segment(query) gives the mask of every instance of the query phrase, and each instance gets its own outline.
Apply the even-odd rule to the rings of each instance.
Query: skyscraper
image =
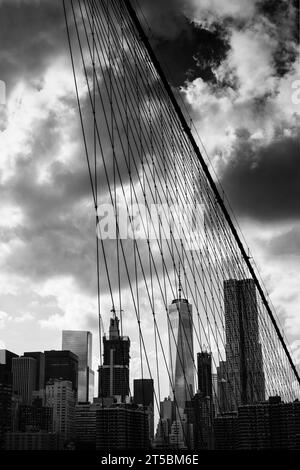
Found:
[[[64,330],[62,333],[62,349],[71,351],[78,356],[78,402],[92,402],[94,395],[94,373],[92,369],[92,333],[88,331],[82,331]]]
[[[235,403],[231,404],[233,409],[242,404],[250,404],[265,400],[265,388],[263,366],[262,350],[259,338],[259,331],[258,312],[255,283],[253,279],[236,280],[232,279],[224,282],[225,323],[226,337],[226,358],[229,384],[232,389],[231,394],[235,399]]]
[[[149,426],[149,435],[151,442],[154,437],[154,386],[153,379],[135,379],[133,383],[134,383],[134,403],[137,405],[142,405],[144,408],[148,416]]]
[[[238,449],[245,450],[270,449],[295,450],[300,450],[300,402],[298,401],[287,403],[282,402],[279,396],[269,397],[269,400],[259,404],[242,406],[238,410]]]
[[[44,389],[45,385],[45,357],[44,353],[40,352],[25,352],[23,357],[31,357],[35,359],[36,359],[37,363],[36,372],[36,379],[35,390],[40,390]]]
[[[129,363],[130,357],[129,353],[130,347],[130,339],[126,336],[120,336],[119,325],[119,320],[114,311],[113,316],[110,321],[109,338],[103,337],[104,353],[104,358],[103,365],[99,369],[99,397],[107,397],[120,396],[123,401],[128,394],[129,396]]]
[[[241,450],[243,451],[280,449],[289,450],[300,450],[300,402],[298,401],[287,403],[282,402],[280,396],[275,396],[266,401],[256,404],[245,405],[238,407],[238,413],[226,413],[217,417],[214,421],[215,441],[215,450]]]
[[[120,404],[114,404],[108,407],[101,407],[96,410],[96,446],[97,450],[126,449],[131,449],[140,450],[149,448],[149,431],[147,417],[143,408],[130,404],[118,403]]]
[[[212,397],[212,357],[211,353],[205,352],[201,352],[197,354],[197,365],[198,385],[198,389],[200,393],[201,393],[203,397]]]
[[[215,450],[237,450],[238,420],[237,413],[233,412],[231,413],[225,413],[214,418],[213,422],[214,432]]]
[[[153,379],[135,379],[133,383],[134,383],[134,402],[138,405],[148,406],[151,405],[153,406],[154,402],[154,388]]]
[[[163,419],[167,419],[171,425],[175,418],[175,410],[174,403],[169,396],[168,398],[164,398],[164,401],[160,402],[160,415]]]
[[[206,396],[201,393],[196,393],[190,402],[187,402],[186,414],[188,419],[188,423],[192,424],[193,445],[194,449],[213,449],[213,427],[214,409],[214,405],[211,397],[207,395]]]
[[[215,412],[216,413],[220,412],[219,411],[218,404],[218,380],[217,373],[213,373],[212,376],[212,396]]]
[[[0,449],[4,448],[5,440],[5,434],[11,430],[12,420],[12,389],[13,391],[12,382],[12,359],[18,357],[17,355],[7,350],[2,349],[0,352]]]
[[[46,386],[46,405],[53,408],[53,430],[60,435],[65,442],[74,437],[75,427],[75,406],[76,394],[73,388],[72,382],[67,380],[56,380],[52,381],[49,381]]]
[[[3,349],[1,350],[0,351],[0,364],[4,365],[7,367],[7,371],[10,371],[11,373],[12,367],[12,359],[15,358],[19,357],[18,355],[7,350]]]
[[[78,385],[78,357],[73,352],[69,351],[57,351],[54,350],[50,351],[45,351],[45,384],[47,384],[49,380],[66,380],[71,382],[73,388],[77,395]]]
[[[229,412],[231,410],[233,401],[232,396],[232,390],[231,385],[228,381],[228,376],[227,365],[226,361],[220,361],[219,365],[217,368],[217,410],[220,414]]]
[[[171,376],[170,391],[170,396],[175,402],[175,409],[182,415],[185,408],[185,402],[190,400],[194,393],[194,359],[193,338],[192,305],[188,303],[188,300],[181,298],[181,285],[179,288],[179,298],[172,301],[172,303],[169,307],[169,316],[170,320],[169,331],[170,357],[170,372]]]
[[[94,402],[96,403],[80,403],[76,405],[75,410],[75,434],[76,450],[95,450],[96,446],[96,410],[102,407],[101,403]]]
[[[11,414],[12,410],[12,375],[8,367],[4,364],[0,364],[0,449],[4,449],[5,438],[5,434],[11,430],[11,424],[12,418]]]
[[[32,400],[32,394],[35,389],[36,381],[36,375],[37,363],[36,359],[30,357],[26,357],[22,357],[14,358],[12,360],[13,390],[12,392],[22,397],[22,403],[31,405]]]

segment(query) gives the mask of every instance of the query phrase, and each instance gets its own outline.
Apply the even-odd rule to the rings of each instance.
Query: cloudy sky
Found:
[[[227,195],[268,290],[298,363],[300,359],[300,212],[299,99],[297,88],[300,84],[297,0],[140,0],[141,5],[151,27],[151,42],[173,87],[179,90],[187,106],[214,168]],[[0,105],[0,346],[20,354],[25,350],[40,350],[60,348],[62,328],[89,329],[97,336],[94,222],[86,164],[82,156],[82,144],[61,0],[0,0],[0,79],[6,84],[6,103]],[[97,364],[97,346],[95,342],[94,360]],[[106,322],[111,306],[107,305]]]

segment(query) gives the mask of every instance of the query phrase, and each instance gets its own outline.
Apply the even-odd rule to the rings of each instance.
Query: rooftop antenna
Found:
[[[179,275],[178,273],[179,281],[179,290],[178,288],[179,294],[179,301],[181,301],[182,286],[181,281],[181,274],[180,265],[180,261],[179,263]]]

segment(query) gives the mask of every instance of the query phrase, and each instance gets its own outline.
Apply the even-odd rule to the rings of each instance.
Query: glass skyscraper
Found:
[[[94,373],[92,369],[92,333],[88,331],[84,331],[64,330],[62,333],[62,349],[71,351],[78,356],[78,402],[92,402],[94,395]]]
[[[36,382],[35,389],[36,391],[41,390],[44,388],[45,384],[45,357],[44,353],[40,352],[25,352],[23,357],[31,357],[35,359],[36,359],[37,363],[36,372]]]
[[[134,389],[134,403],[137,405],[142,405],[147,411],[148,416],[149,420],[149,436],[151,440],[154,438],[154,384],[153,379],[148,379],[142,378],[144,379],[136,379],[133,381]]]
[[[258,309],[255,284],[253,279],[238,280],[232,279],[224,282],[225,321],[226,339],[226,357],[228,385],[230,386],[230,394],[234,401],[231,405],[231,409],[236,409],[237,406],[255,403],[265,400],[265,385],[263,363],[262,349],[259,336],[259,328]]]
[[[54,350],[52,351],[45,351],[45,385],[56,380],[60,380],[71,381],[73,389],[78,395],[78,356],[69,350],[65,350],[59,351]]]
[[[213,395],[212,388],[212,355],[208,352],[204,351],[197,354],[197,361],[198,383],[198,389],[203,397],[211,397],[211,399]]]
[[[18,395],[22,397],[22,403],[25,404],[31,405],[32,399],[32,394],[35,389],[36,381],[36,375],[37,363],[36,359],[29,357],[23,357],[12,358],[13,391],[13,393]]]
[[[169,331],[170,357],[170,372],[171,376],[170,393],[171,398],[175,401],[175,408],[177,413],[183,414],[186,402],[191,400],[191,398],[194,394],[194,360],[193,337],[192,306],[187,300],[181,298],[181,288],[179,294],[179,298],[172,301],[172,303],[169,307],[169,316],[170,320]]]

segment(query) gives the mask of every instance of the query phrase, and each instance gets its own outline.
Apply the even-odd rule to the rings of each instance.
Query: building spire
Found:
[[[179,290],[178,288],[179,296],[179,301],[181,301],[182,286],[181,281],[181,274],[180,267],[181,269],[180,264],[180,260],[179,262],[179,272],[178,276],[179,280]]]

